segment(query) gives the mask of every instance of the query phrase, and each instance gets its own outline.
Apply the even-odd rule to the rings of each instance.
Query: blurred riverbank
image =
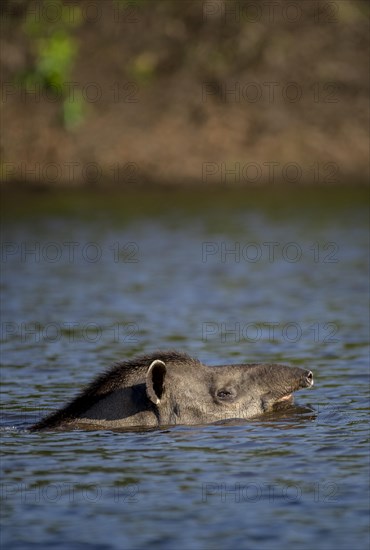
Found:
[[[368,9],[365,2],[289,2],[289,8],[285,2],[163,1],[159,2],[137,1],[74,2],[13,0],[3,3],[1,51],[2,73],[2,117],[1,178],[3,183],[53,187],[77,186],[121,188],[164,185],[174,187],[189,185],[233,186],[292,185],[353,185],[367,183],[369,175],[368,139],[369,89],[368,66]]]

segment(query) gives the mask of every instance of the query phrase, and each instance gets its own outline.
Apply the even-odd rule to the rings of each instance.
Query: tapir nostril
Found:
[[[312,371],[307,371],[305,378],[308,386],[312,386],[314,382],[313,381],[313,375]]]

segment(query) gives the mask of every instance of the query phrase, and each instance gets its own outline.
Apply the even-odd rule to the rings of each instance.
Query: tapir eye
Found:
[[[228,389],[222,389],[217,392],[217,397],[222,400],[230,400],[234,398],[235,396],[235,391]]]

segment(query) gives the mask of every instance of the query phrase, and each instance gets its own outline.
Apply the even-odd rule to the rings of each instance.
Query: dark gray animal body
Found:
[[[313,372],[298,368],[277,364],[243,364],[209,367],[185,354],[172,351],[166,351],[138,357],[129,361],[120,363],[107,372],[99,376],[77,397],[68,405],[37,423],[31,429],[35,431],[45,429],[108,429],[136,427],[154,427],[179,424],[204,424],[226,419],[237,418],[247,419],[272,410],[276,405],[292,402],[292,392],[313,385]]]

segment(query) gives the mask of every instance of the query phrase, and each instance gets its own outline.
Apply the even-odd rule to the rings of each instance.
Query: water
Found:
[[[296,197],[215,196],[212,201],[203,195],[154,199],[137,196],[112,199],[40,196],[9,200],[9,211],[3,228],[2,325],[2,544],[10,548],[142,549],[147,547],[164,549],[289,548],[330,550],[366,548],[369,544],[368,489],[369,444],[368,439],[368,245],[366,208],[349,194],[340,200],[334,191],[324,200],[321,194]],[[68,401],[83,384],[117,360],[160,348],[182,349],[209,364],[249,361],[279,361],[314,370],[315,388],[298,392],[293,409],[250,421],[133,432],[100,432],[30,433],[26,429],[42,415]]]

